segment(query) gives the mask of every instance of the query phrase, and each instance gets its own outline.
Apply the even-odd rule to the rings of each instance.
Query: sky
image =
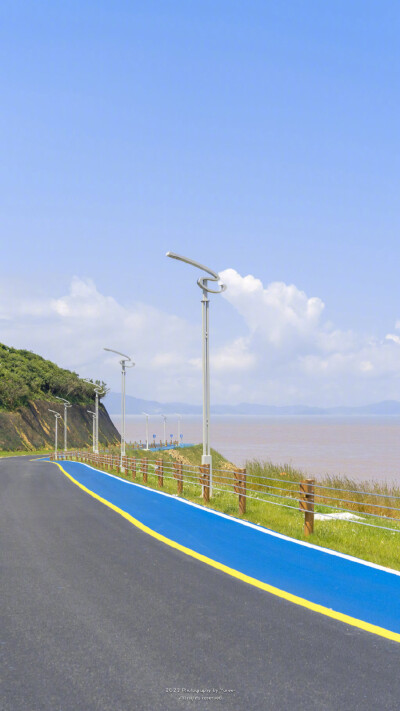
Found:
[[[247,0],[130,0],[42,1],[3,0],[0,7],[0,205],[1,217],[0,342],[34,351],[83,376],[103,379],[117,392],[119,387],[119,360],[102,350],[104,346],[129,353],[137,364],[127,377],[127,392],[135,397],[201,403],[201,292],[195,283],[201,272],[165,257],[169,249],[217,270],[228,289],[210,299],[211,397],[214,404],[248,402],[268,404],[359,405],[386,399],[400,399],[399,175],[400,5],[393,1]]]

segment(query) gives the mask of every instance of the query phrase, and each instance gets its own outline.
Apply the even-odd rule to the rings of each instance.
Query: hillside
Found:
[[[68,410],[68,447],[82,447],[92,443],[92,416],[86,411],[94,409],[94,389],[92,385],[83,381],[76,373],[62,368],[38,355],[26,350],[19,350],[0,344],[0,450],[31,450],[54,445],[54,415],[49,412],[49,407],[63,415],[63,405],[56,397],[66,398],[72,405]],[[104,446],[119,442],[119,434],[109,417],[105,407],[100,403],[99,410],[99,443]],[[59,424],[59,445],[63,444],[64,431],[62,420]],[[106,385],[97,381],[101,385]]]

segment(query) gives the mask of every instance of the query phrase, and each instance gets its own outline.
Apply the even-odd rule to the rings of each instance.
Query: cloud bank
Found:
[[[227,269],[219,275],[228,287],[222,298],[227,302],[223,312],[225,334],[230,330],[226,326],[235,311],[240,317],[240,332],[232,332],[229,340],[221,340],[219,323],[212,312],[211,335],[212,400],[216,403],[258,402],[268,404],[312,404],[317,405],[360,404],[382,399],[400,398],[400,322],[394,313],[394,333],[367,335],[335,327],[325,316],[327,310],[322,298],[308,295],[296,286],[277,281],[266,285],[253,275],[243,276],[233,269]],[[32,285],[26,284],[23,289],[13,289],[11,284],[3,285],[0,295],[0,341],[12,346],[32,350],[83,376],[105,379],[116,391],[119,387],[119,368],[117,358],[103,351],[104,345],[133,355],[137,367],[128,376],[127,389],[130,394],[149,399],[176,400],[199,403],[201,399],[201,347],[199,325],[140,302],[121,304],[112,296],[101,293],[93,280],[74,277],[66,294],[37,296]]]

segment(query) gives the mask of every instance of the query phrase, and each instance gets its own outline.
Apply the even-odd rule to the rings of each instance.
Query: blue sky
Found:
[[[267,403],[357,404],[400,395],[399,214],[399,5],[394,2],[255,2],[216,1],[26,2],[4,0],[0,9],[0,76],[2,86],[0,196],[2,242],[8,258],[1,260],[0,339],[18,347],[29,347],[85,375],[104,377],[117,387],[113,366],[101,353],[101,344],[132,351],[138,364],[129,391],[142,397],[200,401],[199,362],[200,295],[193,270],[165,259],[167,249],[188,255],[220,271],[230,270],[227,297],[216,297],[212,303],[213,387],[215,401],[259,401]]]

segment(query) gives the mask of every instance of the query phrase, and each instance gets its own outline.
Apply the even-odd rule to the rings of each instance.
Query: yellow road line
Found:
[[[400,643],[400,634],[358,619],[317,604],[263,582],[229,567],[180,544],[173,540],[166,537],[150,528],[121,509],[89,489],[71,476],[60,464],[56,463],[65,476],[84,491],[119,514],[139,529],[156,539],[196,559],[233,577],[288,601],[342,622],[393,641]]]

